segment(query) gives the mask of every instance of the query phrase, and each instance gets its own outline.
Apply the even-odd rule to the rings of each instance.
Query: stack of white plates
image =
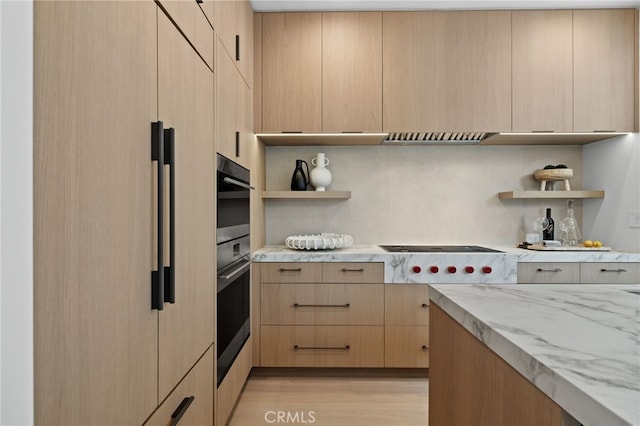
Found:
[[[285,240],[285,245],[289,248],[299,250],[326,250],[350,247],[353,243],[353,239],[351,236],[343,234],[327,233],[320,233],[322,234],[300,235],[288,236]]]

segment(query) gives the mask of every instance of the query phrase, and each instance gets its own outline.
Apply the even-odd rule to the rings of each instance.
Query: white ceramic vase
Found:
[[[312,159],[311,163],[315,166],[310,172],[310,180],[311,184],[315,189],[317,191],[325,191],[331,182],[332,178],[331,172],[325,167],[329,164],[329,159],[325,157],[325,153],[318,153],[316,157]]]

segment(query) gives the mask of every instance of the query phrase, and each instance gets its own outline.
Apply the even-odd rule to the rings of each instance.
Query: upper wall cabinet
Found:
[[[382,125],[382,12],[333,12],[329,13],[271,13],[263,15],[263,131],[268,132],[380,132]]]
[[[263,95],[263,131],[277,133],[291,131],[316,132],[322,130],[322,44],[322,13],[268,13],[263,15],[263,69],[262,73]]]
[[[390,132],[511,131],[511,11],[457,11],[453,12],[384,12],[383,25],[383,100],[383,131]]]
[[[613,10],[577,10],[573,11],[574,35],[574,131],[634,131],[634,91],[638,90],[634,81],[634,62],[638,54],[634,39],[634,9],[615,9]]]
[[[213,41],[213,34],[211,26],[206,15],[206,10],[212,7],[208,4],[204,7],[200,7],[191,0],[160,0],[161,7],[165,9],[167,13],[173,20],[183,34],[189,41],[194,48],[211,69],[213,69],[213,49],[211,48]]]
[[[382,12],[351,13],[322,13],[322,132],[348,132],[352,131],[369,132],[380,132],[382,128]]]
[[[572,58],[573,40],[572,23],[573,19],[572,10],[555,10],[551,11],[512,11],[512,124],[514,132],[548,131],[569,132],[573,131],[573,62]]]
[[[250,2],[246,0],[223,0],[221,1],[215,1],[215,28],[217,36],[221,41],[229,56],[235,59],[236,66],[249,87],[253,87],[253,12]]]

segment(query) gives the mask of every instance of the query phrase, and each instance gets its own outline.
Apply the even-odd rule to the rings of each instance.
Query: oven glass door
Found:
[[[249,306],[250,300],[250,259],[234,263],[230,268],[220,271],[218,275],[217,308],[217,386],[221,383],[250,334]]]

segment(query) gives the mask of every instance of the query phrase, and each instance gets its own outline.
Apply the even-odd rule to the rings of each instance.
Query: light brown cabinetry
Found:
[[[383,266],[378,263],[302,263],[260,263],[260,270],[260,365],[278,367],[382,367],[384,363],[384,329],[383,325],[384,301]]]
[[[573,10],[574,43],[573,52],[574,82],[574,131],[634,131],[634,95],[638,90],[634,75],[634,61],[638,60],[638,48],[635,44],[634,9],[606,9],[602,10]]]
[[[569,10],[547,10],[543,11],[512,11],[512,131],[517,132],[547,131],[566,132],[573,132],[573,12]]]
[[[322,132],[380,132],[382,128],[382,12],[342,12],[342,13],[322,13]]]
[[[253,139],[253,129],[252,110],[250,101],[252,92],[240,75],[227,51],[223,48],[220,40],[218,38],[216,53],[216,106],[215,110],[216,136],[216,147],[218,152],[228,158],[248,168],[250,167],[250,145]]]
[[[35,424],[141,424],[158,404],[157,385],[158,313],[150,309],[150,272],[152,268],[152,168],[150,158],[150,124],[157,116],[156,7],[152,2],[35,2],[34,9],[34,267]]]
[[[640,263],[613,263],[595,262],[593,263],[580,263],[580,269],[581,283],[586,284],[607,284],[612,283],[627,284],[640,283]]]
[[[563,410],[558,405],[457,322],[437,306],[432,306],[430,323],[432,343],[431,356],[431,366],[429,374],[429,424],[438,425],[463,426],[474,424],[498,426],[520,425],[527,426],[559,426],[563,424]]]
[[[263,13],[263,50],[262,59],[263,63],[262,76],[263,91],[262,95],[263,133],[277,133],[289,131],[318,132],[322,127],[322,15],[318,13]]]
[[[221,48],[225,49],[229,57],[232,58],[238,70],[249,87],[253,88],[253,11],[249,0],[214,0],[214,10],[215,16],[214,21],[217,37],[222,43]]]
[[[521,262],[518,265],[518,283],[545,284],[627,284],[640,282],[640,263],[622,262],[576,262],[572,263],[550,262],[543,263],[537,262],[533,263]]]
[[[35,51],[34,60],[34,191],[35,415],[36,424],[142,424],[179,383],[188,383],[184,377],[213,343],[213,270],[211,259],[215,257],[213,218],[215,214],[213,183],[215,168],[213,153],[213,73],[154,2],[36,2],[34,6]],[[176,215],[175,266],[176,276],[176,304],[166,303],[162,312],[151,309],[151,273],[155,265],[156,194],[155,164],[151,160],[151,124],[159,118],[176,131],[175,175]],[[200,401],[208,400],[213,392],[195,396]],[[197,370],[213,371],[206,362]]]
[[[205,16],[203,20],[203,12],[210,7],[208,4],[201,9],[198,5],[194,5],[192,0],[161,0],[160,5],[172,19],[177,27],[184,33],[184,37],[189,40],[192,46],[198,53],[208,66],[213,70],[214,62],[212,45],[213,39],[213,33],[211,25]]]
[[[323,263],[301,262],[284,263],[260,263],[255,266],[260,278],[254,282],[254,295],[259,295],[261,303],[254,307],[253,315],[260,318],[253,325],[252,335],[261,337],[255,347],[254,365],[266,367],[354,367],[429,368],[429,301],[427,285],[395,285],[383,283],[384,267],[382,263],[327,262]]]
[[[214,425],[213,395],[214,387],[213,376],[214,356],[215,352],[212,345],[198,362],[149,419],[144,424],[150,426],[165,426],[171,424],[199,425]]]
[[[458,11],[452,12],[386,12],[383,16],[383,43],[384,47],[383,68],[383,132],[511,131],[511,11]]]
[[[429,305],[428,286],[423,284],[392,285],[388,284],[385,288],[385,367],[408,368],[429,368]]]
[[[167,395],[170,391],[213,342],[214,332],[214,297],[215,267],[211,259],[215,259],[215,159],[213,119],[213,73],[184,39],[164,14],[159,14],[158,19],[158,119],[163,121],[165,128],[175,127],[175,266],[175,303],[166,304],[164,310],[159,316],[159,391],[160,399]],[[213,34],[206,51],[213,50]]]

